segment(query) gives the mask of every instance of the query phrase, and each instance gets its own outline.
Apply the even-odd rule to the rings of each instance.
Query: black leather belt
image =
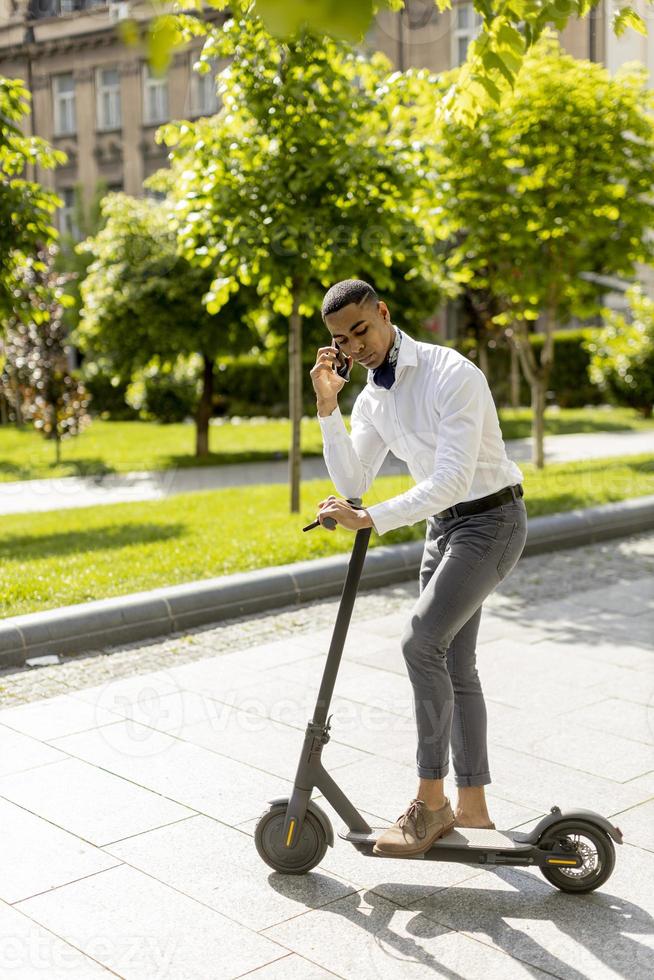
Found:
[[[445,519],[479,513],[493,508],[505,502],[511,501],[523,496],[524,492],[521,484],[507,487],[487,496],[455,505],[435,515],[439,519]]]

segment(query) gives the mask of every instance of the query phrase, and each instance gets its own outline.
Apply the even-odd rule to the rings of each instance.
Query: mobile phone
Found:
[[[350,377],[350,368],[347,356],[343,352],[336,341],[333,342],[338,354],[336,361],[334,363],[334,369],[340,377],[342,377],[345,381],[349,381]]]

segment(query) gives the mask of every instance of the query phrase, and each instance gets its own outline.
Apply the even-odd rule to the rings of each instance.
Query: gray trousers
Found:
[[[417,727],[417,774],[424,778],[444,778],[449,771],[449,749],[451,744],[456,786],[476,786],[491,783],[487,751],[487,717],[485,703],[476,667],[476,646],[483,601],[513,568],[523,551],[527,534],[527,511],[522,497],[515,497],[513,501],[495,507],[483,513],[446,519],[428,518],[425,545],[420,571],[420,594],[400,642],[414,693],[414,708]]]

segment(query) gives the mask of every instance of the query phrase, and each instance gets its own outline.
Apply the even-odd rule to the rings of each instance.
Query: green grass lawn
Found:
[[[318,502],[334,491],[329,480],[315,480],[302,484],[300,514],[288,514],[289,489],[284,485],[256,486],[179,495],[163,501],[108,505],[51,512],[0,517],[0,615],[9,616],[148,589],[348,551],[353,543],[352,533],[338,527],[333,533],[320,528],[303,534],[301,527],[315,518]],[[654,455],[642,455],[551,465],[540,471],[523,463],[525,499],[530,517],[654,493]],[[378,478],[364,503],[373,504],[409,489],[413,484],[409,476]],[[370,547],[424,538],[425,522],[377,536],[373,531]]]
[[[242,421],[233,420],[210,427],[210,455],[200,460],[193,455],[195,437],[193,424],[164,425],[136,421],[114,422],[96,420],[79,437],[62,443],[62,464],[54,466],[54,445],[28,428],[20,432],[12,427],[0,427],[0,481],[9,481],[92,474],[269,460],[287,456],[290,441],[290,424],[288,420]],[[654,430],[654,419],[644,420],[634,410],[618,408],[571,409],[555,410],[549,408],[546,414],[546,433],[551,434],[581,432]],[[505,440],[529,436],[531,423],[530,409],[503,409],[499,414]],[[302,420],[302,446],[305,455],[322,455],[322,442],[318,421],[313,417]]]

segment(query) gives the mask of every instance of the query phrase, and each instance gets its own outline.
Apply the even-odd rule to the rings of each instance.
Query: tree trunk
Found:
[[[547,332],[543,346],[540,365],[537,361],[529,339],[525,323],[515,324],[511,330],[507,331],[507,337],[511,346],[515,348],[524,374],[530,386],[532,415],[532,461],[538,470],[544,468],[544,417],[546,392],[550,374],[553,352],[553,341],[550,316],[547,320]]]
[[[479,354],[479,368],[481,369],[487,380],[490,380],[489,375],[488,350],[486,341],[483,330],[479,330],[478,348]]]
[[[536,468],[541,469],[544,467],[544,419],[546,386],[540,377],[535,380],[531,387],[532,431],[532,461]]]
[[[291,443],[289,459],[290,513],[298,513],[300,509],[301,449],[302,383],[302,318],[299,312],[299,285],[294,283],[293,298],[293,310],[290,318],[289,341],[289,415],[291,423]]]
[[[513,344],[510,344],[510,401],[511,407],[516,409],[520,407],[520,373],[518,353]]]
[[[196,457],[209,455],[209,423],[212,416],[213,408],[214,364],[214,360],[203,354],[203,386],[196,414]]]
[[[20,386],[17,378],[15,372],[12,372],[14,384],[13,387],[14,399],[15,421],[16,427],[20,429],[23,427],[23,420],[21,404],[21,395]]]

